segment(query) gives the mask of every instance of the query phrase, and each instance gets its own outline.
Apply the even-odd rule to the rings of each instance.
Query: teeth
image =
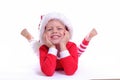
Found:
[[[52,36],[52,38],[59,38],[59,36],[55,35],[56,36]]]

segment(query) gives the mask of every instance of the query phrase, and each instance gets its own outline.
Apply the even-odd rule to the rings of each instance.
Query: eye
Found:
[[[60,27],[56,28],[59,30],[63,30],[64,29]]]
[[[49,29],[45,29],[48,31],[52,31],[52,28],[47,28]]]

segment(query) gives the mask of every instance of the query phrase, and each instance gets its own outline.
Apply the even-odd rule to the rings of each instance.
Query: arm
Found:
[[[67,50],[61,52],[61,55],[65,55],[63,54],[67,53],[70,55],[63,57],[62,57],[60,61],[63,67],[66,74],[69,75],[73,75],[76,71],[78,67],[78,57],[77,46],[73,43],[68,43],[67,46]]]
[[[44,45],[40,47],[39,51],[40,55],[40,61],[41,69],[44,74],[48,76],[52,76],[54,74],[56,66],[56,62],[57,56],[56,58],[57,54],[57,49],[55,48],[55,44],[54,46],[48,38],[45,32],[43,35],[43,37]]]
[[[95,30],[94,28],[90,31],[91,32],[87,34],[87,35],[79,46],[78,49],[78,56],[80,56],[86,49],[88,45],[92,38],[96,36],[97,34],[96,28]]]
[[[73,42],[68,42],[70,38],[70,35],[68,31],[67,32],[66,30],[65,35],[61,41],[60,44],[60,62],[64,70],[67,75],[71,75],[75,73],[77,69],[78,65],[78,59],[77,48],[76,44],[72,43]]]
[[[38,59],[40,59],[40,63],[41,69],[44,74],[48,76],[52,76],[54,74],[56,66],[56,62],[57,56],[56,58],[57,53],[57,49],[53,48],[49,48],[48,50],[48,46],[47,48],[44,44],[43,46],[41,46],[39,50],[40,54],[40,58]]]

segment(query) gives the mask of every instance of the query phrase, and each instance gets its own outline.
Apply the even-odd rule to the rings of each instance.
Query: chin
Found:
[[[54,45],[60,44],[57,42],[53,42]]]
[[[54,45],[61,43],[58,41],[54,41],[51,43],[56,44]]]

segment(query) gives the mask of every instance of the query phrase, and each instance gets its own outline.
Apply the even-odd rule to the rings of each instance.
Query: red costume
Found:
[[[39,54],[40,64],[42,72],[48,76],[52,76],[56,69],[57,70],[64,70],[64,71],[67,75],[71,75],[74,74],[78,67],[78,54],[80,57],[81,53],[82,53],[84,52],[89,42],[84,39],[78,48],[75,43],[71,42],[68,42],[66,46],[67,48],[67,50],[60,52],[61,56],[58,57],[57,54],[58,54],[57,49],[53,48],[48,48],[47,46],[43,45],[39,48]]]

